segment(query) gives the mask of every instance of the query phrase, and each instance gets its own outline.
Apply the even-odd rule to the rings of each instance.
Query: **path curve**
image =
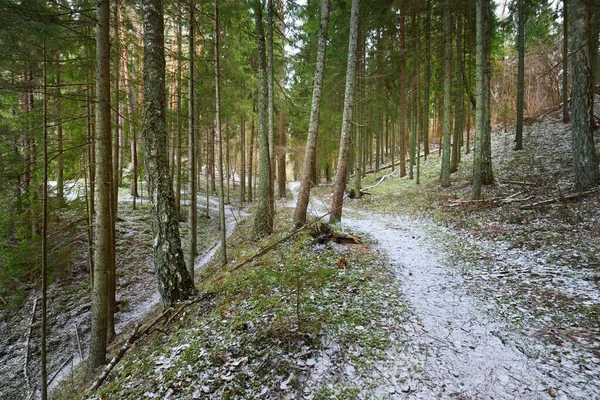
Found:
[[[438,246],[431,237],[432,229],[441,229],[430,222],[416,218],[383,216],[368,212],[354,211],[345,207],[341,223],[354,231],[367,234],[377,242],[378,249],[386,255],[404,293],[411,305],[414,313],[412,326],[406,328],[408,343],[403,344],[404,351],[391,355],[395,360],[386,360],[383,368],[377,368],[384,376],[387,387],[378,388],[378,393],[383,398],[410,398],[421,399],[444,398],[471,399],[507,399],[586,398],[576,387],[566,387],[544,372],[537,361],[529,358],[514,344],[503,339],[502,333],[506,328],[486,315],[480,303],[467,291],[465,281],[457,270],[443,263]],[[317,213],[324,213],[326,204],[313,199],[310,209]],[[407,365],[419,365],[421,371],[406,374]],[[299,184],[293,181],[289,187],[295,198]]]

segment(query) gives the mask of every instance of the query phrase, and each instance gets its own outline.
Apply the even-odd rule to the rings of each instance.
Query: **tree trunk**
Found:
[[[286,117],[284,112],[280,110],[279,117],[279,148],[277,152],[278,156],[278,193],[280,198],[286,198]]]
[[[57,88],[56,87],[55,111],[56,117],[55,117],[57,141],[57,163],[56,167],[57,183],[57,187],[56,191],[58,200],[62,203],[64,200],[64,165],[63,142],[62,112],[61,77],[61,68],[60,51],[57,55],[56,64],[56,79],[55,77]]]
[[[42,194],[42,263],[41,267],[42,273],[42,310],[41,333],[41,366],[41,400],[47,400],[48,396],[47,361],[47,335],[48,331],[47,322],[47,298],[48,284],[47,280],[48,258],[48,237],[47,233],[48,219],[48,165],[49,161],[48,152],[48,120],[47,111],[48,105],[47,82],[47,64],[46,41],[44,38],[43,51],[43,107],[42,111],[43,145],[43,171]]]
[[[96,205],[95,242],[92,301],[91,341],[90,345],[89,366],[90,372],[106,363],[108,296],[108,284],[111,260],[110,245],[111,247],[111,173],[110,167],[111,151],[110,86],[110,46],[109,17],[110,13],[108,0],[99,0],[97,4],[96,49],[96,123],[95,135],[96,149]]]
[[[451,103],[452,73],[452,30],[451,19],[450,0],[445,0],[444,17],[444,25],[445,29],[444,38],[444,55],[445,59],[444,78],[444,95],[443,99],[444,103],[443,140],[442,162],[441,173],[441,187],[450,187],[450,159],[451,151],[450,147],[451,115]]]
[[[197,192],[196,163],[196,129],[195,96],[196,96],[194,79],[195,65],[195,0],[190,0],[188,14],[189,21],[188,22],[188,68],[189,72],[188,85],[189,92],[188,107],[188,141],[189,145],[188,149],[190,196],[189,227],[188,272],[193,283],[194,280],[194,273],[195,259],[197,255]]]
[[[522,150],[523,148],[522,142],[523,136],[524,99],[525,55],[525,19],[524,4],[525,0],[518,0],[518,33],[517,38],[518,46],[518,70],[517,93],[517,118],[516,125],[515,150]]]
[[[341,221],[344,192],[346,188],[348,163],[348,152],[351,127],[351,112],[354,92],[356,68],[358,29],[359,5],[359,0],[352,0],[349,41],[345,94],[339,153],[337,169],[336,183],[333,195],[330,220],[333,223]]]
[[[308,132],[304,158],[301,184],[294,216],[294,225],[299,226],[306,224],[306,217],[310,194],[310,190],[316,184],[313,180],[311,171],[316,158],[316,149],[322,91],[326,50],[329,19],[330,0],[322,0],[321,7],[321,15],[316,65]]]
[[[592,50],[586,43],[595,33],[595,23],[592,18],[594,14],[591,3],[581,0],[571,0],[570,6],[571,18],[571,56],[572,90],[571,103],[573,160],[575,176],[574,187],[576,191],[585,190],[600,184],[600,175],[598,169],[598,164],[593,132],[594,121],[593,94],[594,84],[592,78]]]
[[[241,150],[240,153],[241,158],[240,163],[240,203],[242,204],[246,202],[246,175],[245,177],[246,169],[246,143],[245,120],[245,111],[241,111],[240,118],[240,146]]]
[[[405,75],[406,65],[406,47],[405,39],[406,35],[405,12],[405,8],[400,9],[400,55],[399,68],[400,80],[399,89],[400,93],[399,108],[399,144],[400,166],[400,177],[406,176],[406,156],[407,152],[406,147],[406,85],[406,79]]]
[[[271,205],[270,190],[272,181],[271,176],[271,161],[269,149],[268,124],[268,91],[267,89],[268,83],[265,59],[265,39],[263,26],[262,5],[260,0],[256,0],[255,5],[256,25],[258,45],[258,126],[260,169],[259,182],[257,190],[258,203],[254,221],[253,233],[257,237],[268,235],[273,232],[273,211]]]
[[[476,139],[474,160],[473,167],[473,185],[472,198],[476,200],[482,198],[482,185],[493,183],[493,177],[491,161],[491,141],[490,137],[491,131],[489,110],[490,92],[490,68],[489,64],[490,38],[490,0],[477,0],[476,15],[477,22],[476,77]]]
[[[144,33],[144,110],[142,132],[144,140],[146,173],[152,211],[154,236],[154,261],[162,304],[166,307],[192,296],[196,291],[192,280],[186,268],[182,250],[172,184],[169,173],[167,150],[165,79],[164,34],[164,21],[162,0],[142,0],[142,8]]]
[[[220,74],[220,45],[219,41],[220,37],[219,26],[219,9],[218,7],[219,1],[215,0],[214,16],[215,18],[215,37],[214,46],[215,68],[215,113],[218,150],[219,187],[219,223],[221,235],[221,241],[222,263],[223,266],[227,264],[226,229],[225,216],[224,180],[223,139],[221,123]]]
[[[563,116],[562,121],[567,124],[570,120],[569,109],[568,73],[569,56],[568,39],[569,20],[570,16],[568,11],[569,7],[569,0],[563,0],[563,26],[562,32],[563,36],[562,63],[562,102],[563,102],[562,106]]]

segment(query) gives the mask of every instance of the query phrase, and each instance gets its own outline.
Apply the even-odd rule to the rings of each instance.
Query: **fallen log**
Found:
[[[530,209],[545,205],[561,202],[569,200],[575,200],[598,192],[598,188],[594,188],[594,189],[564,196],[558,198],[554,198],[541,201],[529,204],[521,205],[519,209]]]

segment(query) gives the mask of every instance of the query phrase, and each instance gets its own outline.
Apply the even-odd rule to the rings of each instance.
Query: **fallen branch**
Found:
[[[135,327],[134,330],[128,339],[111,360],[109,364],[106,366],[98,378],[91,386],[88,390],[90,393],[98,389],[106,379],[111,371],[124,355],[131,346],[141,335],[138,335],[139,328],[142,326],[139,322]]]
[[[290,233],[272,244],[260,250],[256,253],[250,257],[243,261],[239,263],[231,269],[231,272],[235,271],[241,268],[245,265],[261,257],[283,242],[303,231],[314,224],[332,213],[330,210],[329,212],[306,224],[301,227],[294,230]],[[217,270],[215,267],[204,279],[205,281],[211,278]]]
[[[501,183],[512,184],[516,185],[529,186],[538,186],[537,184],[528,182],[516,181],[504,179],[499,179],[498,181]]]
[[[30,342],[33,329],[34,319],[35,321],[35,315],[37,303],[37,297],[34,298],[33,309],[30,324],[29,330],[26,342],[26,359],[23,367],[23,371],[26,383],[28,390],[29,390],[31,386],[30,383],[30,379],[28,373],[28,368],[30,353]]]
[[[594,188],[594,189],[586,191],[563,196],[559,198],[554,198],[533,203],[520,206],[520,209],[531,209],[540,206],[564,201],[569,200],[575,200],[598,192],[598,188]]]
[[[450,204],[448,204],[448,207],[456,207],[461,205],[474,204],[479,204],[488,203],[492,205],[497,206],[519,202],[523,202],[531,200],[535,196],[529,196],[525,198],[514,198],[524,192],[518,192],[505,198],[489,198],[491,199],[466,200],[458,199],[454,200],[450,200]]]
[[[381,177],[376,183],[370,186],[362,188],[363,191],[377,187],[379,185],[389,178],[393,175],[394,175],[396,171],[394,171],[390,173]]]
[[[74,325],[78,347],[80,358],[80,360],[84,361],[83,360],[83,355],[80,338],[79,336],[77,324],[75,323]]]
[[[73,356],[71,355],[70,355],[57,370],[53,375],[48,382],[48,384],[49,386],[52,382],[60,372],[66,365],[68,362],[72,360]]]

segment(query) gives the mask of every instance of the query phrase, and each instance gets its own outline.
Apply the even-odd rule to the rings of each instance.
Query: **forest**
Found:
[[[600,0],[112,0],[0,0],[0,399],[600,399],[600,79]]]

